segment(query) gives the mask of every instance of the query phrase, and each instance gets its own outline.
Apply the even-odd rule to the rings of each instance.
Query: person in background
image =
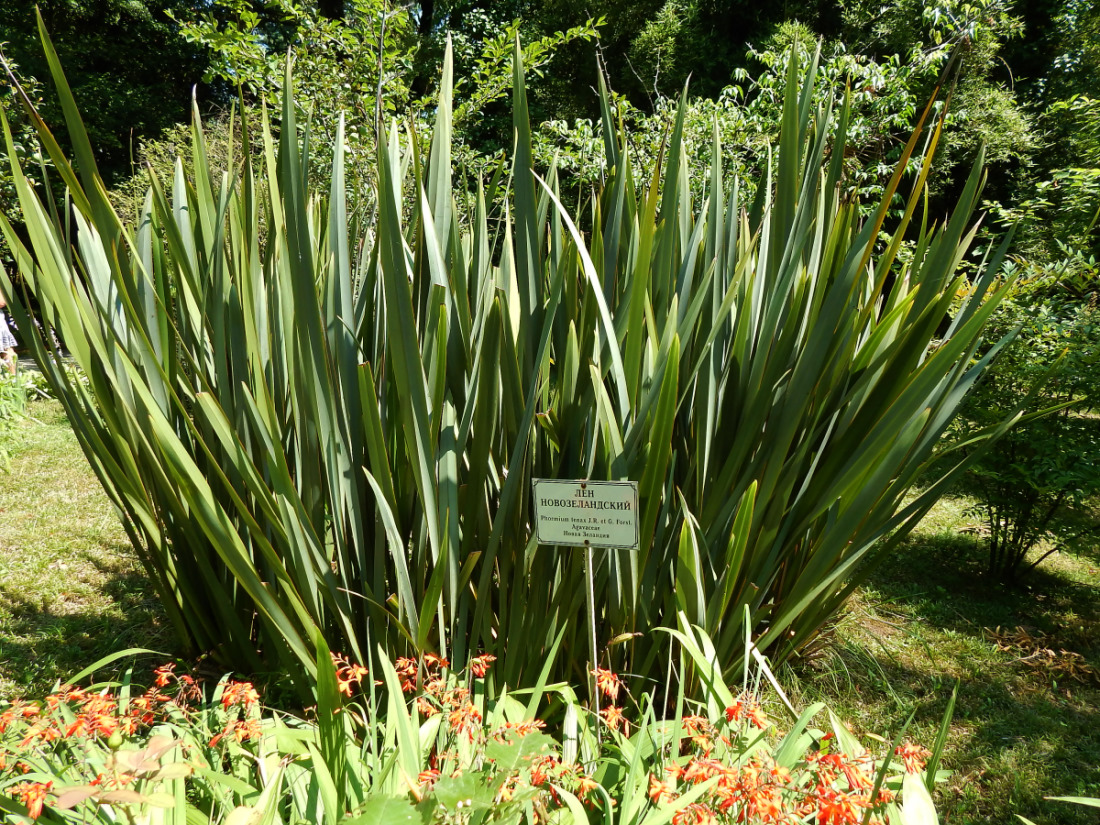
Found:
[[[4,313],[0,311],[0,361],[5,369],[14,376],[16,372],[16,356],[15,349],[17,342],[9,327]],[[0,294],[0,309],[6,308],[6,299]]]

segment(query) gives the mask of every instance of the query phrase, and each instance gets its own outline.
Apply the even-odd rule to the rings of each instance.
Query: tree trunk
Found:
[[[412,98],[421,97],[426,94],[431,73],[426,63],[426,47],[434,25],[434,16],[435,0],[423,0],[420,4],[420,14],[418,27],[419,49],[416,74],[410,88]]]

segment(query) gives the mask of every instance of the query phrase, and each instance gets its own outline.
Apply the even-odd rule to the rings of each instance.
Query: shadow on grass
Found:
[[[1100,670],[1100,572],[1094,573],[1097,583],[1085,582],[1069,574],[1060,556],[1051,557],[1016,584],[1006,584],[985,574],[985,547],[973,536],[946,532],[910,538],[895,558],[886,562],[871,577],[867,585],[884,603],[904,606],[922,620],[943,630],[980,635],[987,629],[1024,627],[1084,656],[1095,669]]]
[[[1018,822],[1012,814],[1018,813],[1040,824],[1083,825],[1096,822],[1094,810],[1046,801],[1045,796],[1100,795],[1100,711],[1095,690],[1075,689],[1071,700],[1058,690],[1032,685],[1008,667],[987,670],[978,678],[971,674],[960,674],[959,690],[944,766],[955,774],[939,791],[938,807],[944,823]],[[845,681],[841,710],[855,717],[862,712],[861,727],[878,727],[876,732],[887,736],[899,730],[911,712],[915,716],[907,737],[930,747],[947,707],[954,679],[932,669],[914,667],[887,651],[888,644],[877,650],[850,644],[839,650],[830,668],[844,671],[816,676]]]
[[[945,532],[915,536],[871,577],[844,626],[839,629],[835,655],[814,674],[801,673],[839,699],[839,704],[881,735],[898,729],[910,712],[916,711],[912,738],[930,745],[957,677],[960,684],[946,763],[957,775],[940,794],[944,822],[1017,822],[1016,812],[1039,823],[1096,823],[1096,810],[1043,800],[1044,796],[1077,795],[1100,796],[1100,668],[1100,585],[1091,583],[1090,559],[1052,557],[1015,587],[994,581],[984,574],[985,550],[974,536]],[[1068,661],[1078,664],[1076,675],[1062,666]]]
[[[0,679],[16,683],[25,693],[39,693],[50,688],[56,680],[62,682],[104,656],[129,648],[146,648],[170,654],[177,645],[162,620],[162,612],[148,581],[140,570],[128,563],[105,560],[85,551],[77,555],[75,562],[95,569],[101,581],[95,585],[96,601],[60,596],[28,595],[25,589],[9,584],[0,584],[0,616],[7,616],[0,624]],[[107,667],[101,676],[116,675],[133,661],[122,660]],[[120,557],[132,554],[128,546],[117,545],[113,548]],[[66,570],[59,570],[56,575],[65,576]]]

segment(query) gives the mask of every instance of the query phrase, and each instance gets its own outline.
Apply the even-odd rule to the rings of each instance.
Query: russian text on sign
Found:
[[[628,481],[567,481],[552,479],[535,479],[532,484],[534,500],[537,539],[540,544],[631,549],[638,548],[638,496],[637,483]]]

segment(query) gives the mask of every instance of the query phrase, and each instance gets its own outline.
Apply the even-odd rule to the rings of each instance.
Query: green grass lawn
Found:
[[[824,698],[862,733],[895,731],[914,710],[913,739],[930,743],[956,680],[961,684],[944,766],[956,772],[938,799],[943,820],[955,823],[1019,822],[1016,813],[1040,823],[1097,823],[1097,810],[1042,799],[1046,796],[1100,796],[1100,557],[1055,554],[1017,587],[992,583],[982,574],[983,550],[973,532],[960,532],[974,523],[967,515],[968,498],[943,499],[897,557],[887,560],[855,599],[837,629],[834,647],[818,661],[786,674],[801,699]]]
[[[47,689],[57,680],[75,673],[102,656],[127,647],[162,649],[169,643],[157,622],[158,607],[119,521],[78,446],[59,403],[42,401],[28,406],[29,418],[15,422],[10,440],[11,461],[8,472],[0,474],[0,698]]]
[[[820,658],[782,673],[797,701],[826,700],[862,735],[892,736],[912,711],[917,711],[910,738],[929,746],[956,679],[961,687],[944,766],[956,773],[938,797],[944,821],[954,823],[1013,823],[1017,812],[1039,823],[1096,823],[1096,810],[1042,800],[1043,795],[1100,795],[1100,550],[1092,557],[1055,555],[1018,588],[989,583],[981,574],[982,553],[974,534],[959,532],[970,523],[965,497],[944,500],[899,555],[887,561],[855,599]],[[0,698],[38,693],[104,655],[129,646],[171,650],[172,643],[159,623],[157,607],[115,516],[75,442],[59,404],[39,401],[16,427],[10,471],[0,483]]]

